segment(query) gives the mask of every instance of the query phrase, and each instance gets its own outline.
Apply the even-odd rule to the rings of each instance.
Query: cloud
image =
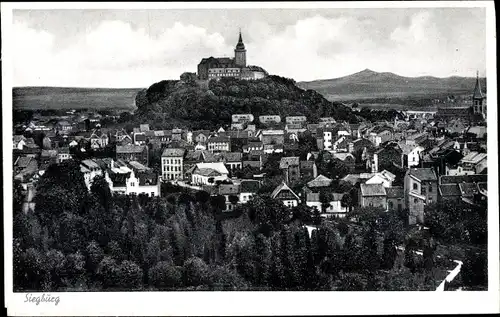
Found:
[[[442,17],[430,10],[416,11],[405,20],[402,11],[394,16],[376,15],[369,17],[345,14],[327,18],[320,14],[299,19],[294,22],[277,27],[279,23],[271,22],[267,19],[255,19],[242,29],[249,64],[262,66],[271,73],[300,80],[310,80],[343,76],[367,68],[379,71],[389,71],[408,76],[429,75],[441,76],[474,74],[476,69],[484,70],[485,59],[483,30],[467,26],[468,20],[460,19],[464,24],[458,32],[454,28],[451,21],[446,20],[445,28],[441,25]],[[227,56],[232,57],[235,43],[229,43],[222,34],[197,25],[178,22],[162,27],[155,24],[135,24],[114,19],[85,24],[86,32],[69,37],[59,35],[55,29],[51,32],[20,22],[14,22],[14,84],[19,86],[38,85],[98,87],[147,87],[153,83],[165,79],[177,79],[182,72],[195,70],[202,57]],[[216,20],[211,28],[218,31]]]
[[[210,55],[218,56],[232,51],[232,47],[226,44],[223,36],[218,33],[207,34],[205,29],[191,25],[176,23],[156,37],[150,36],[146,28],[133,29],[130,24],[120,21],[103,21],[102,23],[79,38],[71,45],[59,51],[56,47],[53,34],[32,29],[23,24],[16,24],[14,30],[15,37],[24,40],[14,47],[15,57],[15,84],[20,85],[39,85],[42,81],[45,85],[70,86],[81,86],[146,87],[154,82],[169,78],[178,78],[183,71],[196,71],[196,66],[203,56]]]

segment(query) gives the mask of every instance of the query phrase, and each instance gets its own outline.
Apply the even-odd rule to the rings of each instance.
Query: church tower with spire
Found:
[[[477,72],[476,81],[476,82],[472,98],[473,104],[473,109],[474,113],[483,115],[483,117],[486,117],[486,96],[482,91],[479,78],[479,72]]]
[[[241,30],[240,30],[239,34],[239,38],[238,42],[234,51],[235,55],[234,61],[236,66],[242,67],[246,67],[246,51],[245,46],[242,39]]]

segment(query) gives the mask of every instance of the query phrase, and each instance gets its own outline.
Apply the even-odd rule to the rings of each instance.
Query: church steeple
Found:
[[[476,100],[480,100],[484,99],[484,96],[481,90],[481,87],[479,79],[479,73],[477,70],[476,82],[474,91],[473,95],[473,99]]]
[[[246,51],[245,46],[242,39],[241,29],[240,29],[238,42],[234,51],[235,53],[235,64],[240,67],[246,67]]]

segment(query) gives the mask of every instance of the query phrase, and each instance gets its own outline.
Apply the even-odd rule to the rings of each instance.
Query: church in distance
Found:
[[[245,46],[242,39],[241,30],[240,32],[238,42],[234,51],[234,58],[222,57],[217,58],[213,57],[203,58],[198,65],[198,79],[203,80],[217,79],[224,77],[232,77],[249,80],[254,79],[260,79],[266,77],[268,74],[262,67],[247,65]]]

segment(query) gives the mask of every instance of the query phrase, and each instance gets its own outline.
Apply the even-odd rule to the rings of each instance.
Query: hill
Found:
[[[472,94],[476,79],[471,77],[459,77],[455,76],[444,78],[439,78],[430,76],[414,77],[407,77],[401,76],[388,72],[379,73],[368,69],[362,71],[351,75],[338,78],[312,81],[306,82],[299,82],[298,86],[304,89],[312,89],[322,94],[326,98],[331,101],[343,101],[362,100],[382,98],[440,98],[450,95]],[[486,88],[486,79],[481,77],[481,84],[484,92]]]
[[[358,119],[349,108],[339,103],[326,100],[322,95],[312,90],[305,90],[297,87],[294,80],[276,76],[269,76],[262,79],[249,81],[232,78],[222,78],[218,81],[212,80],[202,85],[193,79],[161,81],[138,93],[136,99],[137,110],[136,112],[137,120],[148,122],[153,126],[168,128],[175,126],[183,126],[194,129],[213,129],[223,126],[227,126],[231,121],[231,115],[241,113],[252,113],[256,118],[260,115],[279,115],[283,116],[296,115],[304,115],[312,122],[317,122],[321,116],[331,116],[338,120],[345,120],[356,123]]]
[[[52,87],[14,87],[12,92],[13,102],[13,109],[18,110],[30,110],[49,109],[53,110],[70,109],[80,109],[85,108],[99,110],[105,109],[122,110],[133,110],[135,107],[135,96],[140,89],[139,88],[123,89],[99,88],[74,88]]]

